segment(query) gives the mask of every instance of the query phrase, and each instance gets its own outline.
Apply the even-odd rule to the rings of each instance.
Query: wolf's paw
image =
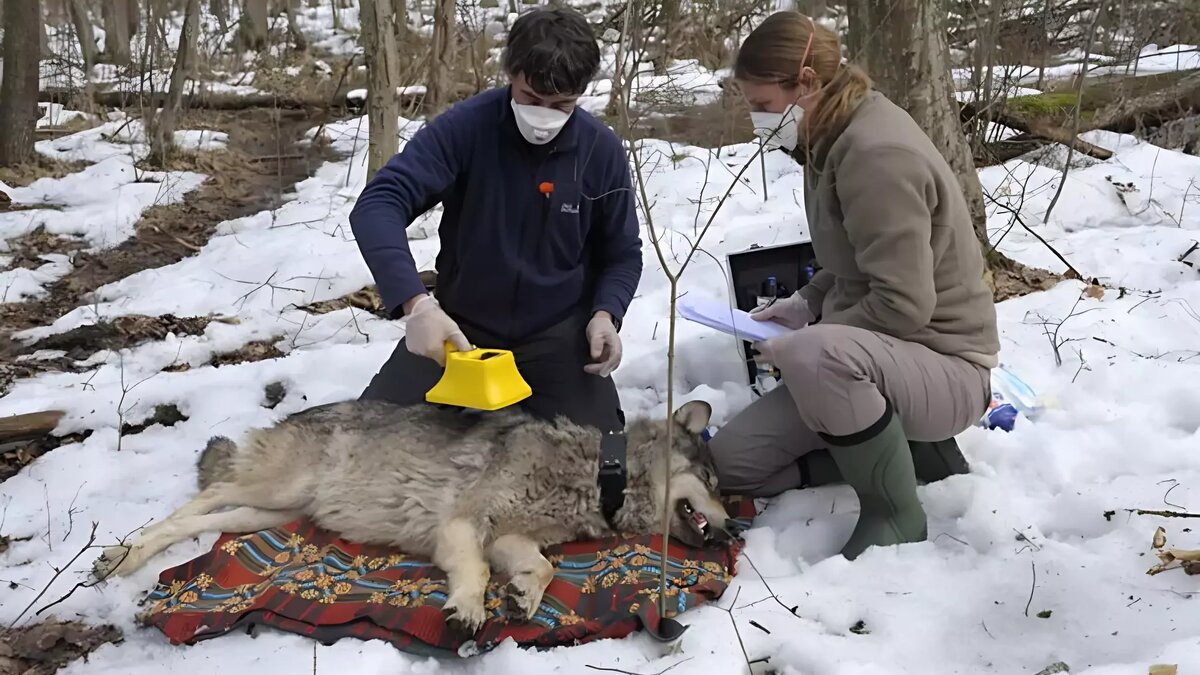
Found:
[[[123,576],[133,569],[136,561],[131,559],[134,553],[134,549],[123,545],[107,546],[93,564],[92,573],[94,580],[101,581],[111,576]]]
[[[443,606],[442,611],[448,624],[458,632],[469,635],[474,635],[482,626],[486,619],[486,612],[482,597],[473,597],[451,596]]]
[[[529,621],[536,615],[545,591],[545,585],[540,582],[538,573],[518,573],[505,588],[505,615],[510,620]]]

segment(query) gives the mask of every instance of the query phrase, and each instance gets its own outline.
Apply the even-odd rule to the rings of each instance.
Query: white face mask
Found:
[[[514,99],[511,103],[514,112],[517,126],[523,137],[529,142],[536,145],[543,145],[554,139],[570,118],[571,113],[565,112],[555,109],[539,106],[519,104]]]
[[[751,112],[751,118],[755,135],[763,138],[768,148],[781,147],[789,151],[794,150],[798,144],[799,124],[803,118],[804,109],[795,104],[791,104],[783,113],[757,112]]]

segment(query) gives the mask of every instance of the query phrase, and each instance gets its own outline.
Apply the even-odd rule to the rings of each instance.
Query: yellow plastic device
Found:
[[[532,391],[517,369],[513,353],[508,350],[476,348],[469,351],[457,351],[447,342],[445,371],[437,384],[426,393],[427,402],[488,411],[497,410],[514,404],[531,396]]]

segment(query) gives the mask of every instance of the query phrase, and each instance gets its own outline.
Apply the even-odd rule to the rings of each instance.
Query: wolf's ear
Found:
[[[692,434],[699,435],[707,427],[712,415],[712,408],[706,401],[697,400],[686,403],[674,413],[674,420]]]

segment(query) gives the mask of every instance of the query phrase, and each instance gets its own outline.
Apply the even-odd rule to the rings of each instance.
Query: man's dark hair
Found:
[[[511,77],[522,73],[536,93],[547,95],[581,95],[599,70],[600,53],[593,30],[582,14],[568,6],[546,9],[538,9],[522,15],[516,20],[510,30],[503,56],[503,67]]]

